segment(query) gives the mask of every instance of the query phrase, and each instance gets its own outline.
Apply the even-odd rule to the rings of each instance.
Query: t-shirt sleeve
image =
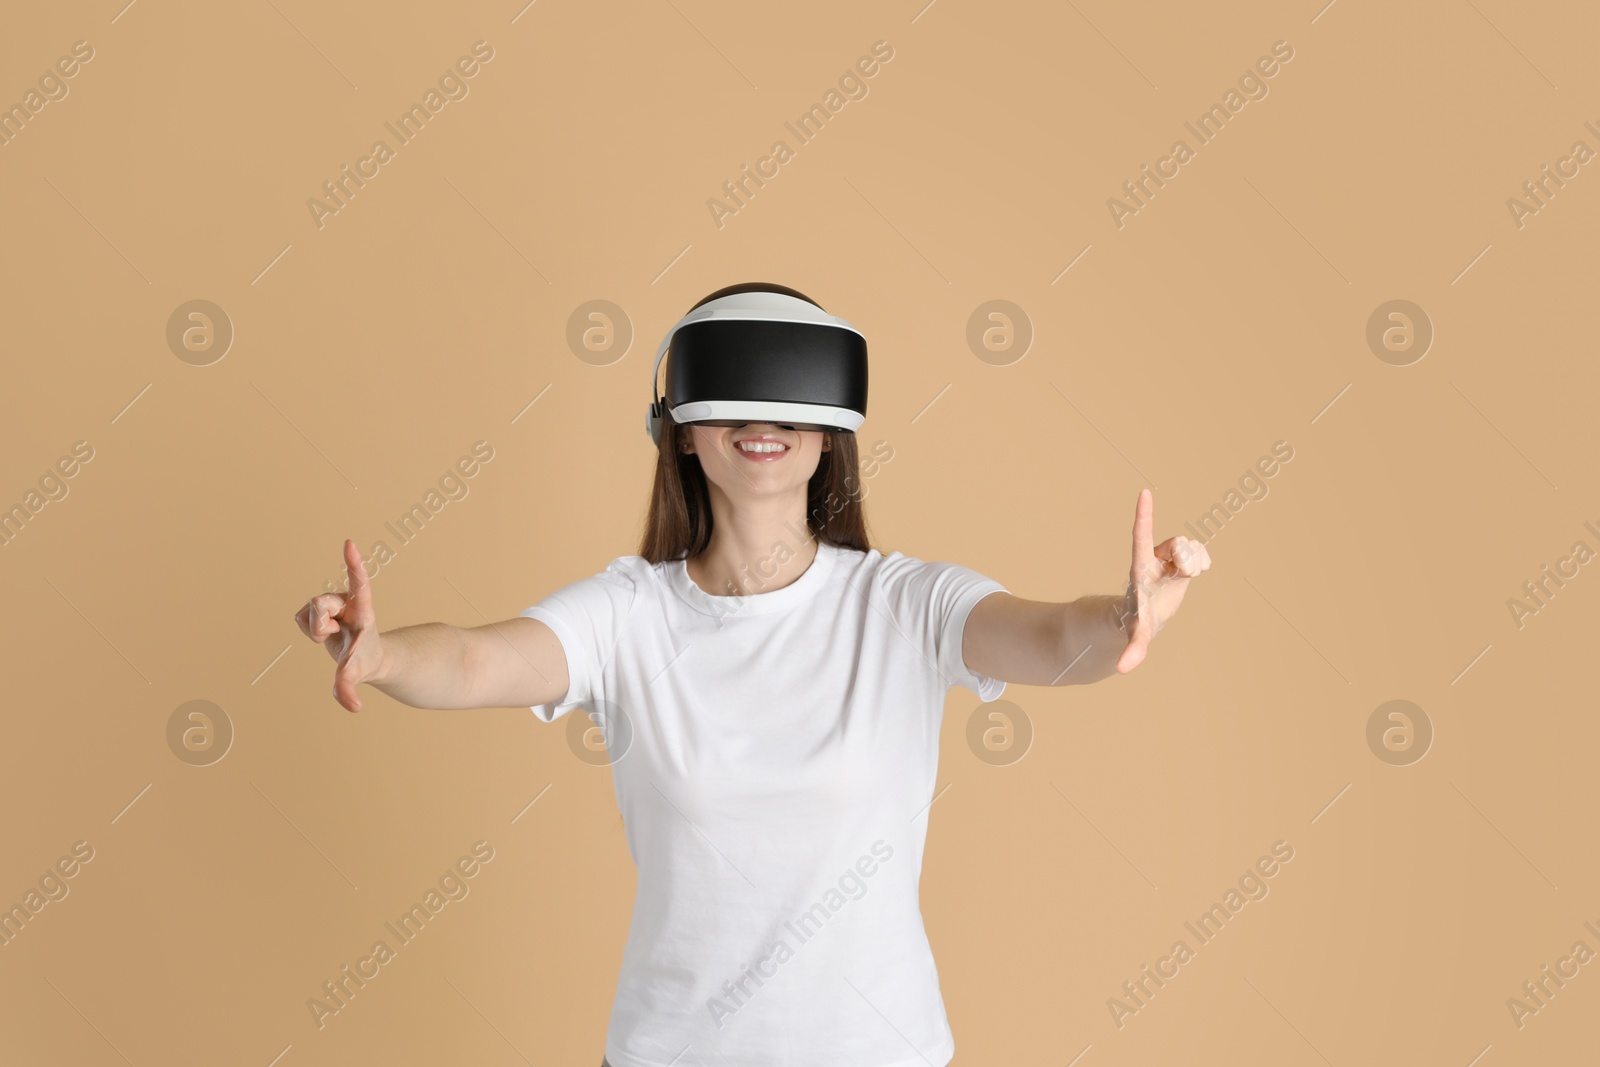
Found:
[[[962,647],[966,619],[978,601],[993,592],[1008,592],[1002,584],[970,568],[947,562],[924,562],[895,552],[886,561],[886,584],[891,608],[906,637],[918,645],[930,667],[938,673],[943,692],[959,684],[975,692],[983,702],[994,701],[1004,692],[1005,682],[971,671],[964,662]]]
[[[570,684],[565,696],[555,702],[529,707],[536,717],[549,723],[578,707],[590,708],[591,701],[602,695],[601,674],[610,661],[637,596],[640,576],[635,557],[624,557],[613,561],[603,572],[566,585],[520,613],[521,617],[533,618],[548,625],[560,641],[566,660]]]

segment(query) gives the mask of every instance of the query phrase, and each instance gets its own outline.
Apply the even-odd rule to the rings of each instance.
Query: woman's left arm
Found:
[[[1127,591],[1121,595],[1088,595],[1066,603],[1030,601],[1001,592],[984,597],[971,609],[963,633],[963,660],[971,671],[1010,683],[1034,685],[1085,684],[1134,669],[1146,656],[1151,639],[1178,610],[1190,580],[1211,566],[1205,545],[1181,535],[1153,545],[1153,500],[1149,489],[1142,489],[1136,503],[1131,563]]]

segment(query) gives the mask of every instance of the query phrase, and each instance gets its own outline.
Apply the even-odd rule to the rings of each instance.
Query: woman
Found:
[[[1032,685],[1082,684],[1134,669],[1209,559],[1203,546],[1182,536],[1152,545],[1152,495],[1138,494],[1128,590],[1061,603],[1023,600],[974,570],[871,549],[860,499],[855,434],[774,424],[684,425],[663,418],[654,486],[640,552],[553,593],[512,620],[467,629],[435,622],[379,633],[358,549],[346,540],[349,593],[317,595],[297,615],[301,629],[336,658],[334,696],[349,711],[359,711],[361,682],[415,708],[529,707],[545,723],[582,706],[606,727],[617,801],[640,880],[607,1037],[605,1067],[677,1067],[681,1065],[904,1067],[947,1064],[955,1051],[919,909],[918,886],[945,697],[957,683],[992,702],[1009,682]],[[752,283],[719,290],[695,306],[738,292],[778,292],[816,303],[786,287]]]

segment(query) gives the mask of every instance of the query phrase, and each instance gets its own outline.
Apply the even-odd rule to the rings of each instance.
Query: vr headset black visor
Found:
[[[778,293],[748,292],[711,301],[689,313],[671,330],[658,353],[657,367],[670,348],[664,393],[647,412],[647,431],[658,441],[661,416],[668,415],[677,423],[722,426],[770,423],[795,429],[854,432],[865,418],[867,395],[867,348],[864,336],[851,325],[803,300]]]

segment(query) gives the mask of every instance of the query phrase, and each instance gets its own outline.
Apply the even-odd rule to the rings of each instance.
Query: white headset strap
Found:
[[[669,347],[671,339],[675,334],[678,326],[674,326],[661,343],[656,357],[652,374],[652,391],[651,408],[653,412],[663,398],[663,394],[658,392],[659,370],[661,363]],[[664,418],[666,413],[663,407],[659,414]]]

